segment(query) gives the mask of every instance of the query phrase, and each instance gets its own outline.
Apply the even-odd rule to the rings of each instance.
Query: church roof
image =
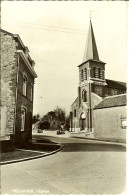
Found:
[[[107,83],[106,87],[111,88],[124,89],[126,89],[126,83],[124,82],[117,81],[106,79],[106,83]]]
[[[100,109],[113,107],[124,106],[127,104],[127,99],[126,94],[121,94],[123,95],[109,96],[107,97],[102,100],[98,105],[93,108],[95,109]]]
[[[95,60],[100,61],[99,58],[97,47],[94,34],[91,19],[90,21],[89,30],[88,34],[87,41],[84,54],[83,61],[84,62],[92,59]]]
[[[75,103],[78,102],[78,96],[74,101],[71,106]]]

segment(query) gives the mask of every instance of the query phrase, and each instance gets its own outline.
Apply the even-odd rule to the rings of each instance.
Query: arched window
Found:
[[[82,92],[82,98],[83,102],[87,102],[87,92],[88,91],[84,90]]]
[[[87,69],[85,67],[84,72],[84,80],[87,80]]]
[[[83,75],[83,68],[81,71],[81,81],[83,81],[84,80]]]

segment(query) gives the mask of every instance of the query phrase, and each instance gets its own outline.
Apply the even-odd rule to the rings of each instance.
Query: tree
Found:
[[[69,123],[68,125],[69,121],[69,116],[66,116],[66,111],[62,108],[58,106],[54,109],[55,110],[49,112],[44,116],[43,117],[41,120],[42,122],[46,121],[50,123],[50,130],[58,130],[60,129],[63,124],[64,126],[64,128],[68,130],[69,128]]]
[[[32,120],[32,124],[34,124],[39,121],[40,121],[40,117],[41,118],[39,113],[35,115],[33,115]]]

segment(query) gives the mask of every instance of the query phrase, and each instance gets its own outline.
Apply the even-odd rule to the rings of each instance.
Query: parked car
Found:
[[[43,133],[43,130],[42,129],[38,129],[37,132],[38,133]]]
[[[57,135],[61,134],[65,134],[65,131],[59,130],[57,130]]]

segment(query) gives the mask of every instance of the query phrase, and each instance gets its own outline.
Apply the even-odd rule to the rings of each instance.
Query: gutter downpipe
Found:
[[[13,144],[15,145],[15,141],[16,135],[15,137],[16,130],[15,132],[16,122],[16,116],[17,102],[17,97],[18,85],[19,71],[19,54],[17,51],[17,69],[16,82],[16,92],[15,96],[16,100],[15,105],[15,115],[14,128],[14,137],[13,141],[14,143]]]

